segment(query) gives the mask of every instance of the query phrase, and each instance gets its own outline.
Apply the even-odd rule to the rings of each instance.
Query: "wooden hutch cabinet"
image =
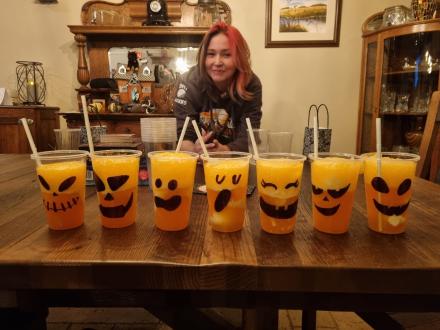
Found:
[[[417,152],[421,139],[431,94],[439,89],[440,47],[440,18],[427,21],[417,21],[390,27],[374,29],[375,23],[380,22],[381,13],[368,18],[363,26],[363,47],[361,77],[360,104],[358,125],[357,146],[357,154],[375,150],[375,122],[377,117],[381,117],[382,151],[396,151]]]
[[[69,25],[70,32],[73,33],[78,47],[78,61],[77,76],[80,86],[77,90],[78,94],[78,108],[81,109],[80,95],[85,95],[90,98],[109,99],[110,91],[104,88],[90,88],[89,84],[92,78],[111,78],[109,55],[109,49],[116,47],[132,48],[151,47],[198,47],[208,28],[203,27],[183,26],[187,20],[182,13],[183,2],[179,0],[168,0],[168,14],[173,26],[141,26],[146,17],[146,0],[125,0],[119,4],[113,4],[103,1],[89,1],[83,5],[81,15],[82,25]],[[91,113],[90,118],[93,124],[102,124],[107,125],[107,133],[133,133],[140,137],[140,128],[139,121],[141,117],[158,116],[172,116],[171,112],[165,113],[161,111],[151,114],[144,112],[132,112],[114,113],[107,111],[98,115]],[[110,12],[118,14],[128,19],[128,23],[121,25],[116,25],[92,24],[96,17],[96,13],[106,13]],[[69,127],[77,127],[83,124],[82,115],[79,111],[72,113],[62,113]],[[151,87],[153,97],[155,85]]]

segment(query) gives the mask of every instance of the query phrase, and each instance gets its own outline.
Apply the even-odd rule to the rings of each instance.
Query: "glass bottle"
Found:
[[[199,0],[197,5],[194,11],[194,25],[200,27],[209,27],[214,23],[221,20],[219,11],[215,0]]]

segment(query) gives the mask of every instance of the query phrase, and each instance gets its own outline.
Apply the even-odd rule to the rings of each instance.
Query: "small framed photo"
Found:
[[[266,38],[265,47],[270,48],[293,47],[339,47],[340,24],[342,0],[267,0],[266,21]]]

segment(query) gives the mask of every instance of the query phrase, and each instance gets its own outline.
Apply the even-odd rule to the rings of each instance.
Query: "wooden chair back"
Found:
[[[435,91],[431,97],[425,125],[419,151],[420,156],[420,160],[417,166],[416,173],[417,176],[428,179],[431,181],[436,181],[438,177],[440,158],[440,110],[439,112],[440,104],[440,91]]]

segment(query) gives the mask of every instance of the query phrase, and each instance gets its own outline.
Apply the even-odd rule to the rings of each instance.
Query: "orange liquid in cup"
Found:
[[[136,219],[138,202],[138,183],[139,161],[140,151],[129,150],[126,154],[122,151],[115,150],[113,151],[97,151],[92,158],[92,164],[94,172],[95,184],[99,201],[100,215],[102,226],[108,228],[121,228],[126,227],[134,223]]]
[[[293,231],[296,221],[297,208],[302,176],[304,156],[289,154],[272,154],[261,154],[259,159],[257,159],[257,185],[260,199],[260,225],[264,231],[273,234],[286,234]]]
[[[155,210],[154,220],[157,227],[162,230],[167,231],[176,231],[185,229],[189,224],[189,218],[190,214],[195,174],[198,154],[186,152],[158,151],[147,154],[150,158],[152,171],[151,184],[153,190]]]
[[[208,202],[208,220],[213,230],[224,232],[234,232],[242,229],[244,222],[246,207],[246,196],[247,190],[250,154],[237,152],[225,153],[218,152],[210,154],[211,158],[207,159],[202,155],[204,162],[204,170]],[[234,155],[241,158],[222,158],[228,155]]]
[[[416,167],[419,156],[417,155],[393,153],[382,153],[380,177],[378,176],[377,167],[377,159],[374,153],[365,158],[364,178],[368,220],[368,227],[374,231],[386,234],[398,234],[404,232],[406,228],[408,219],[408,208],[413,191],[412,184],[415,175]],[[403,159],[399,159],[400,155],[405,155]]]
[[[330,153],[328,157],[320,158],[309,156],[312,160],[311,168],[312,184],[312,212],[314,224],[314,228],[322,232],[333,234],[340,234],[348,231],[356,187],[361,166],[360,158],[348,159],[344,157],[333,156]]]
[[[43,164],[37,167],[37,173],[40,185],[40,188],[49,228],[56,230],[62,230],[75,228],[81,226],[84,221],[85,189],[86,164],[84,160],[75,161],[57,162]]]

